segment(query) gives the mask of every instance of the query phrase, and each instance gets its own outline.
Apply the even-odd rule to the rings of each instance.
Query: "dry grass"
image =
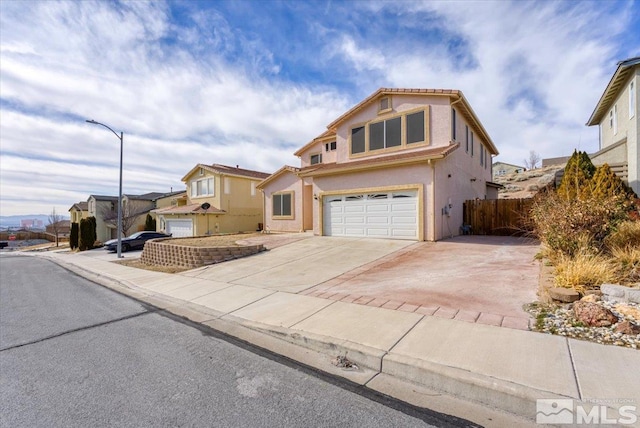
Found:
[[[236,242],[254,237],[263,236],[262,233],[247,233],[245,234],[217,235],[204,237],[185,238],[175,239],[170,239],[162,242],[174,245],[204,247],[219,247],[242,246]]]
[[[119,260],[114,262],[127,266],[156,272],[171,273],[177,273],[185,271],[190,270],[190,268],[181,267],[177,266],[170,266],[150,265],[142,263],[142,261],[138,259],[131,259],[129,260]]]
[[[636,249],[640,248],[640,221],[626,221],[619,224],[614,232],[613,232],[605,239],[605,243],[612,253],[614,249],[619,248],[631,247]]]
[[[572,288],[581,293],[588,289],[596,288],[605,283],[619,282],[620,276],[618,269],[613,260],[607,257],[599,255],[594,255],[588,252],[579,252],[571,256],[561,255],[556,258],[555,265],[555,284],[560,287]]]
[[[640,282],[640,247],[636,246],[628,245],[624,247],[616,247],[611,250],[612,258],[612,262],[615,264],[617,272],[619,272],[620,280],[623,283],[628,283],[628,284]]]

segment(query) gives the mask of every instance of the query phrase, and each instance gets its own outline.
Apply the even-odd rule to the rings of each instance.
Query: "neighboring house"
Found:
[[[173,200],[178,198],[186,192],[183,191],[169,193],[153,192],[140,195],[134,195],[124,194],[122,197],[122,205],[123,229],[126,229],[125,235],[129,235],[133,233],[144,229],[147,214],[151,214],[154,218],[153,210],[159,207],[163,207],[170,206]],[[117,238],[117,218],[118,196],[109,196],[91,195],[87,201],[88,207],[88,216],[94,216],[96,219],[96,228],[97,240],[104,243],[108,240]]]
[[[47,233],[51,234],[55,234],[56,228],[58,236],[68,236],[70,232],[70,228],[71,220],[61,220],[55,225],[51,224],[47,225],[45,229]]]
[[[587,123],[588,126],[598,125],[600,133],[600,150],[590,156],[596,166],[607,162],[617,174],[630,185],[636,194],[640,195],[640,151],[639,147],[640,135],[640,116],[638,112],[638,101],[640,81],[640,56],[619,62],[618,66]]]
[[[492,164],[493,168],[493,178],[498,177],[506,175],[513,173],[520,173],[526,171],[526,168],[521,166],[506,163],[502,162],[496,162]]]
[[[87,201],[88,207],[88,217],[95,217],[96,221],[96,240],[103,243],[109,240],[117,237],[116,229],[109,224],[105,219],[105,214],[111,212],[115,216],[117,212],[118,200],[118,196],[90,195]]]
[[[70,222],[79,224],[82,219],[89,217],[88,202],[77,202],[71,206],[69,210],[70,216]]]
[[[268,231],[298,231],[313,230],[315,235],[387,238],[433,241],[460,233],[463,216],[463,201],[472,199],[497,198],[498,186],[492,183],[492,156],[499,154],[497,149],[462,93],[458,90],[394,89],[381,88],[328,125],[327,130],[295,153],[301,160],[300,167],[284,166],[257,186],[264,192],[266,227]]]
[[[170,233],[175,237],[194,236],[201,236],[220,233],[231,233],[260,230],[262,226],[263,212],[262,198],[256,186],[270,174],[261,172],[217,164],[210,165],[198,164],[181,179],[186,185],[186,196],[170,206],[155,209],[158,230]]]

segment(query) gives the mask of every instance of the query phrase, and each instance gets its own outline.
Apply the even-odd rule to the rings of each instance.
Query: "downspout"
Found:
[[[430,202],[430,206],[429,211],[431,214],[431,235],[430,240],[434,242],[436,241],[436,211],[435,199],[436,195],[435,188],[436,188],[435,183],[436,179],[435,170],[435,162],[434,164],[430,158],[427,162],[431,169],[431,181]]]

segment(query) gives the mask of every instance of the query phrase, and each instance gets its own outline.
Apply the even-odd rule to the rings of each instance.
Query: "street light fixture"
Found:
[[[87,123],[89,123],[102,126],[110,130],[120,141],[120,156],[119,179],[118,211],[117,228],[117,257],[122,259],[122,186],[123,164],[123,132],[117,133],[110,127],[102,123],[98,122],[94,120],[86,120]]]

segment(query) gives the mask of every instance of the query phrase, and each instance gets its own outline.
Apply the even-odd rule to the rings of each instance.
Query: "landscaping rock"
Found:
[[[586,325],[599,327],[606,326],[610,326],[618,322],[618,318],[611,311],[596,303],[590,302],[580,302],[582,301],[574,303],[573,310],[576,317],[579,321]]]
[[[626,318],[631,318],[636,321],[640,322],[640,309],[632,307],[623,304],[619,304],[614,306],[615,311],[622,315]]]
[[[594,294],[588,294],[579,300],[583,302],[588,302],[595,303],[599,301],[600,301],[600,297],[598,295]]]
[[[572,289],[566,288],[561,288],[550,288],[548,291],[551,298],[555,300],[567,303],[578,301],[580,297],[578,292]]]
[[[633,324],[630,321],[626,320],[617,324],[615,328],[615,332],[623,334],[636,335],[640,334],[640,326]]]

